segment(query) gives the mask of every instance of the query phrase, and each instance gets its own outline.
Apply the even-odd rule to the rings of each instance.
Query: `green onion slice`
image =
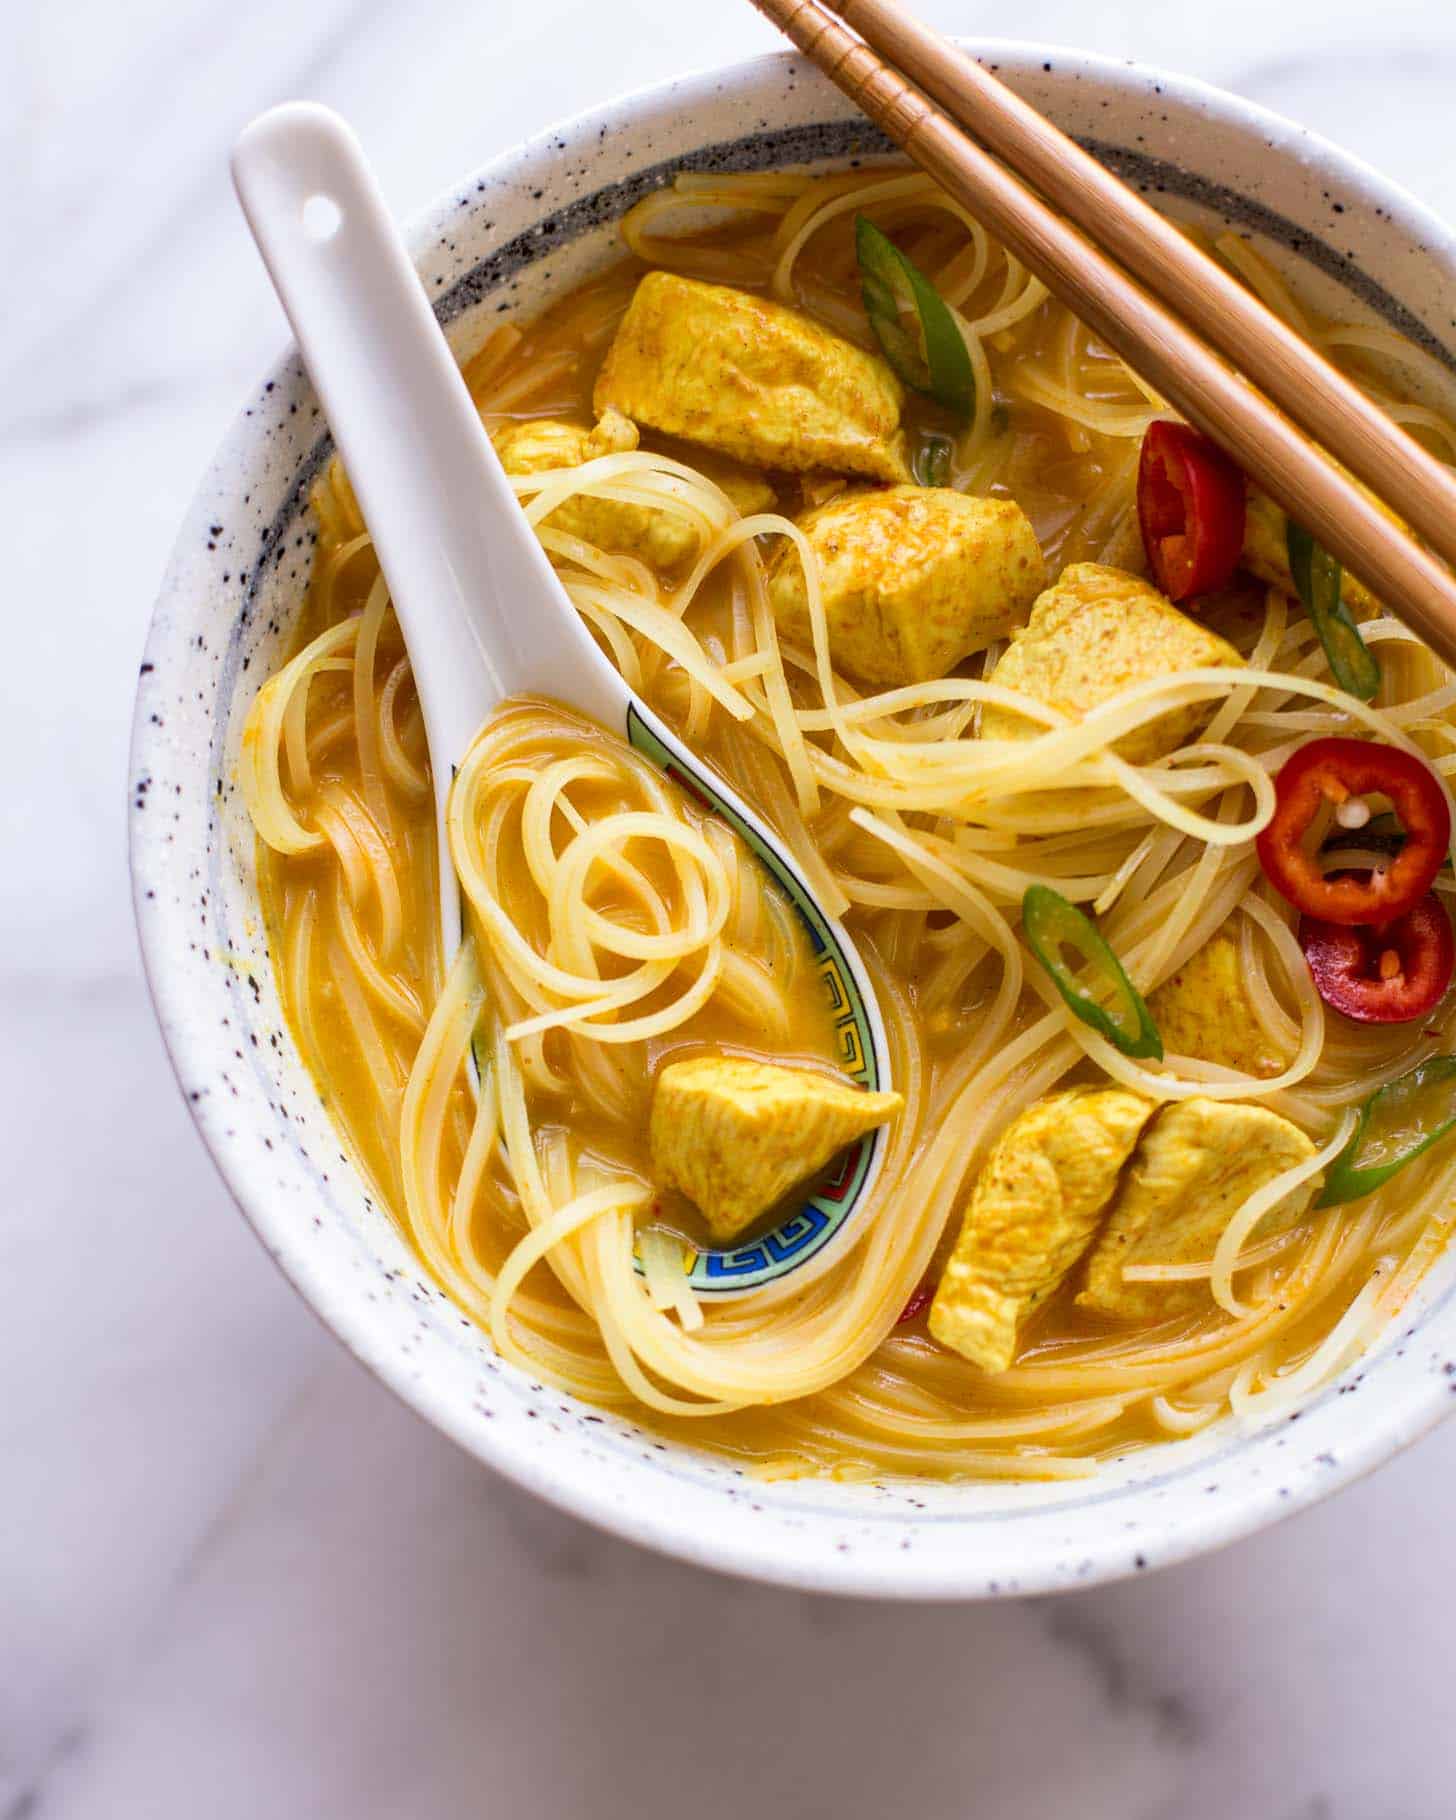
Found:
[[[856,217],[856,246],[864,304],[873,330],[885,357],[900,378],[913,389],[929,395],[963,421],[972,417],[975,400],[975,382],[969,352],[951,311],[929,280],[873,222],[861,215]],[[914,316],[915,327],[906,326],[905,316]]]
[[[1456,1054],[1435,1056],[1375,1091],[1366,1102],[1350,1140],[1331,1165],[1316,1206],[1340,1205],[1376,1191],[1403,1167],[1425,1153],[1456,1126]]]
[[[1124,1056],[1162,1060],[1164,1052],[1160,1034],[1143,998],[1131,982],[1111,947],[1084,913],[1054,889],[1039,884],[1028,887],[1022,905],[1023,930],[1030,947],[1074,1015],[1109,1040]],[[1075,975],[1064,951],[1071,950],[1085,968],[1086,984]]]
[[[932,434],[917,449],[912,461],[912,469],[916,483],[927,488],[944,487],[950,475],[953,444],[949,438]]]
[[[1380,664],[1367,647],[1342,598],[1342,565],[1303,528],[1289,519],[1286,534],[1287,553],[1293,580],[1302,602],[1318,634],[1337,686],[1361,701],[1373,700],[1381,682]]]

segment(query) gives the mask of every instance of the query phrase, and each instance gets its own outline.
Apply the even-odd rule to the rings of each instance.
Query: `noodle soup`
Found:
[[[565,587],[628,682],[773,824],[860,945],[881,1000],[894,1060],[887,1161],[860,1239],[813,1282],[714,1307],[684,1288],[684,1258],[713,1237],[653,1131],[666,1070],[701,1056],[792,1073],[803,1125],[837,1081],[832,1035],[800,931],[749,855],[617,740],[554,703],[512,703],[485,728],[452,792],[451,855],[470,907],[471,940],[447,972],[436,949],[436,865],[428,761],[408,667],[365,527],[337,463],[314,494],[322,534],[298,655],[259,695],[244,748],[269,928],[289,1018],[333,1117],[440,1286],[530,1374],[771,1473],[1049,1477],[1300,1394],[1345,1364],[1393,1314],[1442,1243],[1455,1159],[1437,1142],[1372,1191],[1321,1209],[1369,1095],[1451,1047],[1445,996],[1413,1020],[1364,1023],[1329,1010],[1314,982],[1294,908],[1261,866],[1254,839],[1272,821],[1279,768],[1305,742],[1357,733],[1449,768],[1452,697],[1442,666],[1354,586],[1347,591],[1381,680],[1371,705],[1341,686],[1292,576],[1273,573],[1258,501],[1237,571],[1180,617],[1147,583],[1138,472],[1161,401],[918,174],[684,179],[628,216],[620,265],[486,342],[466,378]],[[825,462],[754,464],[734,437],[710,441],[600,406],[601,372],[653,272],[791,306],[863,361],[878,362],[858,219],[876,224],[952,312],[970,373],[968,411],[902,386],[894,434],[874,446],[906,479]],[[815,540],[835,513],[910,487],[987,503],[975,529],[1010,561],[1023,523],[1045,571],[1013,611],[1006,568],[970,655],[899,682],[868,674],[834,575],[840,544]],[[1146,623],[1188,643],[1180,662],[1153,676],[1107,674],[1097,701],[1073,715],[1035,667],[1059,589],[1068,625]],[[1065,943],[1033,941],[1036,889],[1091,921],[1117,972],[1059,973]],[[1379,872],[1380,791],[1346,816],[1341,871]],[[1320,333],[1240,241],[1216,250],[1307,332]],[[1029,1166],[1053,1181],[1055,1206],[1007,1209],[1009,1181]],[[1121,984],[1160,1032],[1161,1058],[1123,1038]],[[1452,439],[1440,422],[1383,395],[1446,455]],[[1239,1044],[1200,1013],[1238,992]],[[1221,1145],[1261,1166],[1243,1180],[1206,1162]],[[1096,1182],[1076,1181],[1067,1146],[1107,1162]],[[1212,1206],[1222,1223],[1159,1251]],[[911,498],[900,554],[924,528]],[[1171,1170],[1182,1199],[1154,1195]]]

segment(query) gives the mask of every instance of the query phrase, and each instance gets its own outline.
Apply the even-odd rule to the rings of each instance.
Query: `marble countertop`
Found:
[[[274,1272],[234,1212],[184,1116],[147,1009],[124,884],[123,784],[131,689],[151,599],[196,474],[284,331],[226,186],[227,146],[250,114],[288,96],[323,98],[354,118],[401,212],[504,144],[617,90],[775,45],[743,0],[313,0],[139,0],[13,0],[0,29],[0,515],[8,660],[0,669],[0,732],[12,785],[0,799],[0,1084],[8,1165],[0,1260],[0,1820],[375,1820],[511,1812],[526,1820],[899,1814],[1003,1820],[1444,1820],[1456,1810],[1449,1623],[1456,1625],[1456,1425],[1316,1512],[1213,1558],[1122,1587],[993,1608],[888,1608],[775,1592],[708,1576],[589,1531],[500,1483],[411,1416],[336,1348]],[[1320,127],[1455,216],[1456,11],[1447,0],[1219,0],[1023,0],[1008,28],[1191,70]],[[922,0],[942,27],[986,28],[995,14],[957,0]]]

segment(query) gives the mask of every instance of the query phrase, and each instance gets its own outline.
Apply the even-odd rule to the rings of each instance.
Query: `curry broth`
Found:
[[[1149,409],[1146,396],[1118,360],[1095,343],[1064,308],[1048,300],[985,345],[996,396],[992,447],[973,470],[955,470],[950,483],[1015,499],[1033,521],[1051,570],[1125,544],[1124,563],[1142,567],[1129,490],[1138,444],[1061,413],[1050,402],[1065,385],[1110,417]],[[389,1208],[401,1208],[397,1121],[412,1057],[439,980],[433,933],[434,865],[432,803],[393,792],[385,829],[406,894],[402,905],[411,1006],[390,1020],[367,1013],[388,1059],[384,1075],[361,1054],[359,1009],[339,983],[349,966],[332,906],[340,886],[332,855],[288,857],[260,848],[260,879],[275,953],[300,940],[300,923],[311,923],[310,1008],[290,1002],[286,1009],[326,1104]],[[889,1370],[943,1415],[976,1418],[1019,1407],[1019,1396],[928,1339],[922,1314],[905,1323],[843,1384],[797,1401],[691,1421],[645,1414],[652,1427],[778,1470],[811,1469],[849,1475],[920,1470],[914,1450],[859,1422],[855,1403]],[[589,423],[595,374],[646,264],[630,257],[541,311],[503,362],[491,343],[464,373],[490,424],[553,415]],[[551,1112],[586,1147],[646,1169],[646,1081],[664,1056],[715,1046],[768,1059],[833,1064],[828,1015],[808,969],[786,1042],[764,1051],[731,1015],[715,1005],[648,1051],[638,1128],[607,1127],[568,1102]],[[993,987],[976,972],[931,1010],[921,1003],[941,916],[883,918],[857,905],[846,921],[906,993],[932,1066],[948,1076]],[[323,529],[300,641],[362,606],[377,573],[371,553],[346,554],[351,526],[322,503]],[[799,279],[808,308],[865,345],[849,220],[827,227],[801,261]],[[767,289],[772,233],[750,226],[673,239],[673,269],[752,290]],[[1017,1363],[1052,1363],[1118,1328],[1075,1306],[1075,1270],[1027,1327]],[[347,681],[323,676],[309,713],[341,730],[327,750],[326,774],[357,794],[362,784],[347,727]],[[1164,1437],[1148,1399],[1135,1399],[1097,1438],[1104,1454]],[[755,788],[736,736],[714,714],[709,737],[694,746],[751,798]],[[925,268],[954,256],[955,236],[941,225],[898,223],[898,242]],[[773,476],[781,509],[790,513],[842,483],[836,477]],[[727,592],[711,579],[692,609],[694,630],[707,640],[726,626]],[[426,755],[418,711],[406,677],[398,692],[400,742],[421,767]],[[922,449],[947,428],[936,407],[912,396],[906,414],[913,447]],[[651,1218],[692,1240],[704,1235],[694,1210],[665,1196]],[[507,1219],[479,1235],[482,1253],[499,1261],[526,1227]],[[724,463],[642,430],[643,448],[683,456],[714,478]],[[549,1270],[536,1270],[531,1289],[540,1300],[570,1309],[569,1297]],[[465,1129],[456,1121],[440,1166],[447,1180],[460,1168]],[[382,671],[404,660],[392,620],[379,659]],[[1043,1008],[1027,993],[1014,1028],[1023,1030]],[[673,718],[671,693],[652,703]],[[1315,1306],[1308,1322],[1327,1323],[1327,1310]],[[1287,1337],[1296,1346],[1307,1330],[1297,1323]]]

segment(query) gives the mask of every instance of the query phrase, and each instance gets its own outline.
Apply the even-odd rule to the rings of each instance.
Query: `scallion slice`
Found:
[[[917,449],[912,460],[912,469],[917,484],[929,488],[944,487],[950,475],[953,444],[949,438],[932,434]]]
[[[1022,926],[1028,944],[1072,1013],[1129,1057],[1163,1059],[1163,1042],[1145,1001],[1129,979],[1118,958],[1091,920],[1065,897],[1048,886],[1031,885],[1023,895]],[[1067,958],[1067,949],[1082,963],[1082,978],[1077,975]]]
[[[968,350],[949,308],[929,280],[872,221],[862,215],[856,217],[856,245],[863,299],[872,329],[888,362],[906,385],[928,395],[964,421],[972,417],[975,400],[975,379]],[[914,317],[914,326],[907,326],[906,315]]]
[[[1342,598],[1342,565],[1305,530],[1291,519],[1287,522],[1286,543],[1292,577],[1301,600],[1319,636],[1336,683],[1342,690],[1362,701],[1372,700],[1380,687],[1381,673],[1379,663],[1367,647]]]
[[[1456,1054],[1433,1057],[1375,1091],[1365,1103],[1351,1138],[1330,1167],[1316,1206],[1336,1206],[1374,1192],[1456,1127]]]

